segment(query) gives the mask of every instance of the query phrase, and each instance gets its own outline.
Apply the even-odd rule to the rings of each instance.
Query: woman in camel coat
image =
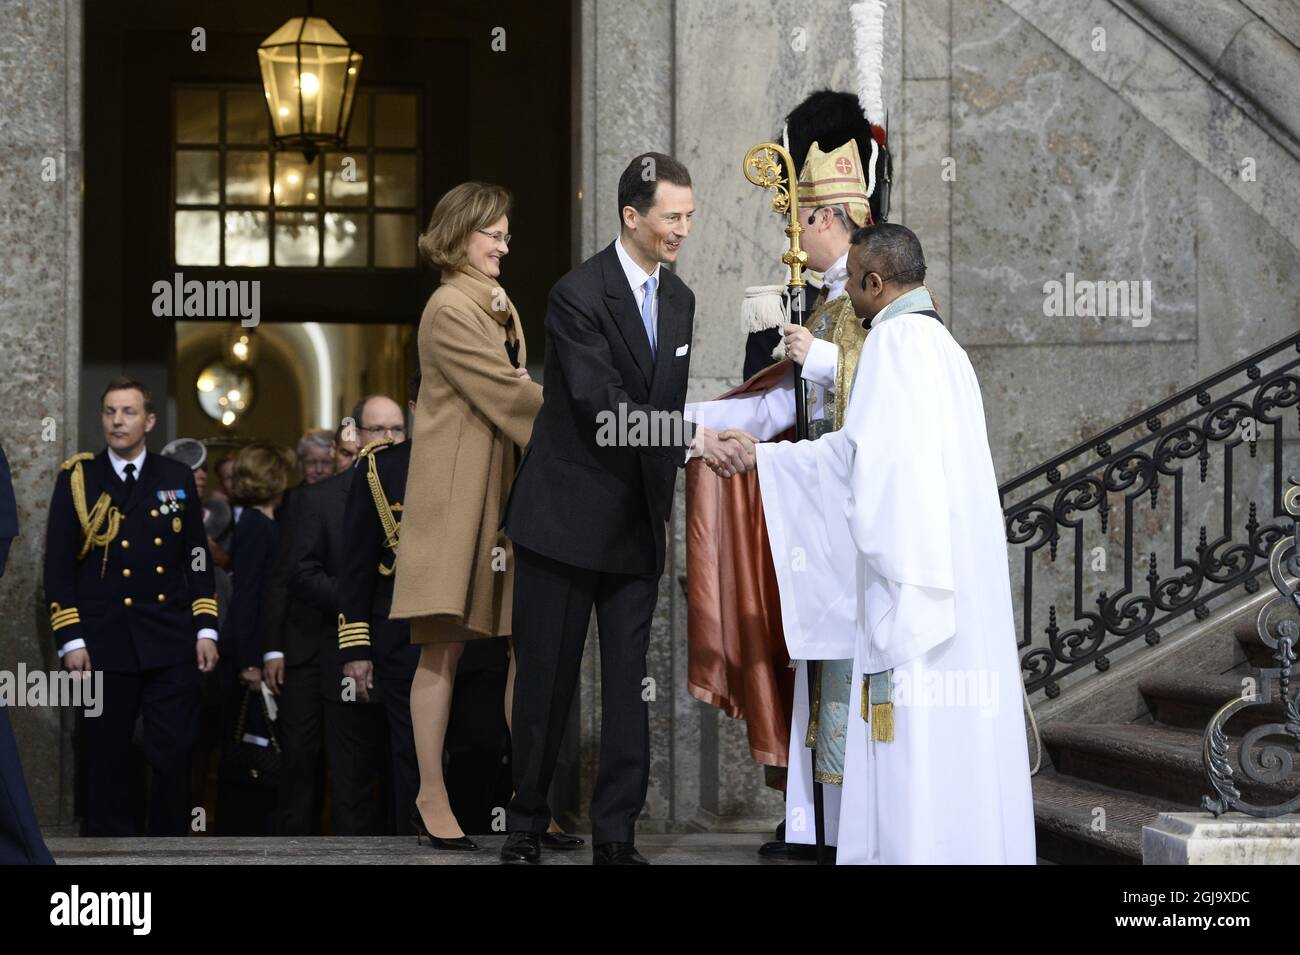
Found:
[[[421,659],[411,689],[411,709],[421,781],[414,822],[436,849],[475,850],[451,811],[442,772],[442,757],[456,668],[465,641],[511,634],[513,560],[510,544],[499,528],[521,449],[527,446],[543,390],[528,377],[522,327],[513,305],[498,281],[502,258],[508,253],[511,194],[501,186],[471,182],[458,185],[441,198],[419,243],[423,254],[442,271],[442,282],[423,311],[418,338],[422,378],[414,419],[412,453],[401,530],[391,617],[410,619],[412,643],[421,645]],[[512,651],[506,691],[506,719],[509,724],[515,665]]]

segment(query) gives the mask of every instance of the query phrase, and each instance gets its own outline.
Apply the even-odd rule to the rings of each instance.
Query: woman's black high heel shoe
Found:
[[[478,851],[480,847],[466,836],[451,838],[443,838],[432,835],[428,830],[417,807],[412,808],[411,824],[417,829],[417,845],[421,845],[421,837],[427,838],[431,848],[447,851]]]

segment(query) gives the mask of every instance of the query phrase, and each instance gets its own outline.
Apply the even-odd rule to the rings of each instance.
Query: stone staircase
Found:
[[[1214,713],[1231,698],[1240,694],[1254,667],[1271,665],[1271,652],[1257,637],[1253,620],[1258,607],[1277,594],[1265,580],[1260,593],[1243,599],[1190,626],[1166,648],[1160,647],[1138,654],[1112,674],[1118,685],[1070,705],[1046,704],[1038,708],[1044,752],[1043,766],[1033,781],[1039,857],[1045,862],[1069,864],[1141,864],[1141,827],[1153,822],[1161,811],[1199,811],[1201,797],[1212,792],[1203,772],[1202,745],[1204,731]],[[1295,776],[1276,784],[1258,784],[1237,774],[1236,783],[1248,800],[1261,803],[1279,803],[1300,793],[1300,779]],[[1233,717],[1226,728],[1233,739],[1280,716],[1279,704],[1248,709]]]

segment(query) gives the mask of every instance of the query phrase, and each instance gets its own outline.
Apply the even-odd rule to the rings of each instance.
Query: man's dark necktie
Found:
[[[128,496],[133,489],[136,483],[136,475],[135,477],[136,465],[133,463],[127,463],[124,469],[125,473],[124,484]]]

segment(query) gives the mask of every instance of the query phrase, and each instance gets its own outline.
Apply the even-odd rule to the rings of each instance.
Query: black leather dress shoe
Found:
[[[648,861],[638,852],[633,843],[617,842],[612,842],[595,845],[593,852],[593,865],[649,865]]]
[[[500,854],[501,861],[506,864],[539,864],[541,860],[540,841],[539,834],[530,832],[510,832]]]
[[[560,831],[542,833],[540,839],[541,847],[550,850],[572,850],[577,849],[585,845],[585,839]]]
[[[763,844],[758,848],[758,853],[761,857],[789,861],[814,861],[816,857],[816,847],[812,845],[789,843],[782,841],[771,841]]]

